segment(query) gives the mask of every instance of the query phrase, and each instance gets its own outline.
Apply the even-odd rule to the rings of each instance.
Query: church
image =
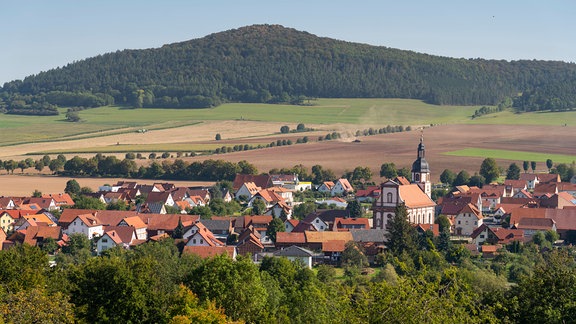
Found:
[[[429,165],[425,158],[425,149],[422,136],[419,143],[417,153],[417,158],[412,165],[411,173],[412,179],[411,183],[404,177],[397,177],[394,179],[390,179],[380,185],[380,195],[373,205],[373,229],[386,229],[389,220],[394,217],[395,209],[398,205],[404,203],[408,213],[409,222],[416,224],[433,224],[435,220],[435,203],[431,198],[431,193],[430,170]]]

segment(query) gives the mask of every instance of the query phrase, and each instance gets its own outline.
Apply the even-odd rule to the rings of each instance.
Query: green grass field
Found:
[[[555,163],[571,163],[576,160],[576,156],[540,153],[516,151],[499,150],[491,149],[469,148],[461,150],[443,153],[446,155],[473,157],[479,157],[501,159],[520,161],[527,161],[544,162],[548,159],[550,159]]]
[[[106,107],[84,110],[79,113],[82,123],[69,123],[64,120],[65,109],[61,109],[60,116],[31,116],[1,115],[0,124],[0,146],[5,145],[38,142],[76,138],[94,137],[135,131],[140,128],[155,129],[176,127],[211,120],[234,120],[241,119],[258,121],[315,124],[330,124],[341,123],[365,126],[451,124],[534,124],[545,125],[576,124],[576,112],[550,113],[533,113],[515,114],[511,112],[505,112],[483,116],[472,120],[470,117],[479,106],[442,106],[430,105],[418,100],[400,99],[318,99],[308,106],[273,105],[269,104],[242,104],[236,103],[226,104],[210,109],[128,109],[120,107]]]

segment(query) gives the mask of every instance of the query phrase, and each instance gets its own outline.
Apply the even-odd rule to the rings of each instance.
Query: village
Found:
[[[315,185],[310,182],[300,182],[297,174],[237,174],[230,188],[220,188],[216,193],[214,187],[184,187],[165,182],[146,185],[133,181],[122,181],[112,185],[102,185],[97,192],[86,194],[108,205],[121,203],[133,207],[129,210],[76,209],[74,201],[69,193],[42,194],[32,197],[0,197],[0,247],[5,250],[19,244],[38,246],[51,255],[56,254],[69,243],[71,236],[81,235],[92,241],[92,254],[100,255],[113,248],[129,249],[142,244],[173,237],[182,254],[192,254],[204,258],[224,254],[235,260],[238,255],[247,256],[256,263],[267,257],[283,257],[301,262],[309,268],[319,264],[341,266],[343,252],[351,246],[357,246],[371,265],[387,248],[388,227],[399,205],[405,206],[409,221],[419,234],[437,238],[442,232],[449,234],[452,243],[461,245],[474,257],[493,258],[510,243],[528,244],[536,233],[555,233],[554,245],[576,243],[576,179],[562,183],[559,174],[543,173],[521,173],[519,179],[479,186],[457,185],[445,196],[434,202],[432,198],[431,168],[425,158],[424,142],[421,138],[411,170],[411,180],[399,175],[378,185],[356,190],[345,177]],[[209,216],[193,215],[194,207],[206,207],[215,196],[227,203],[236,200],[252,212],[243,215]],[[315,191],[327,197],[314,201],[317,207],[300,217],[294,217],[294,209],[303,202],[295,200],[295,193]],[[361,206],[361,213],[356,212],[352,206]]]

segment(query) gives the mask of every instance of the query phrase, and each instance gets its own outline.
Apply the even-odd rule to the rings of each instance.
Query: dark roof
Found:
[[[355,242],[373,242],[382,243],[387,241],[385,236],[387,232],[385,229],[351,229],[350,232]]]
[[[212,220],[204,219],[199,221],[209,230],[213,232],[214,231],[226,231],[230,230],[230,220]]]
[[[412,172],[423,173],[429,173],[430,171],[429,165],[425,158],[425,148],[423,143],[423,139],[422,138],[418,146],[417,157],[417,158],[412,165]]]
[[[311,251],[294,245],[275,252],[274,253],[275,256],[284,256],[289,257],[287,256],[300,257],[310,257],[314,255],[315,254]]]
[[[332,223],[334,222],[336,218],[348,218],[350,215],[348,210],[334,209],[330,209],[332,210],[318,210],[309,214],[305,217],[304,222],[311,223],[317,217],[318,217],[322,220],[327,223]]]
[[[263,174],[263,175],[237,174],[233,182],[233,190],[235,191],[239,190],[242,185],[247,182],[254,182],[256,186],[262,188],[262,189],[270,187],[272,183],[270,175]]]

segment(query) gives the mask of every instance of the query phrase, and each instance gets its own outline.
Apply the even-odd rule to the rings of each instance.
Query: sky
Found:
[[[119,50],[153,48],[166,44],[200,38],[210,34],[255,24],[278,24],[324,37],[379,46],[383,46],[449,57],[515,60],[524,59],[553,60],[576,62],[576,0],[475,0],[405,0],[353,1],[331,0],[286,1],[280,0],[156,0],[0,0],[0,84],[66,65],[75,61]]]

